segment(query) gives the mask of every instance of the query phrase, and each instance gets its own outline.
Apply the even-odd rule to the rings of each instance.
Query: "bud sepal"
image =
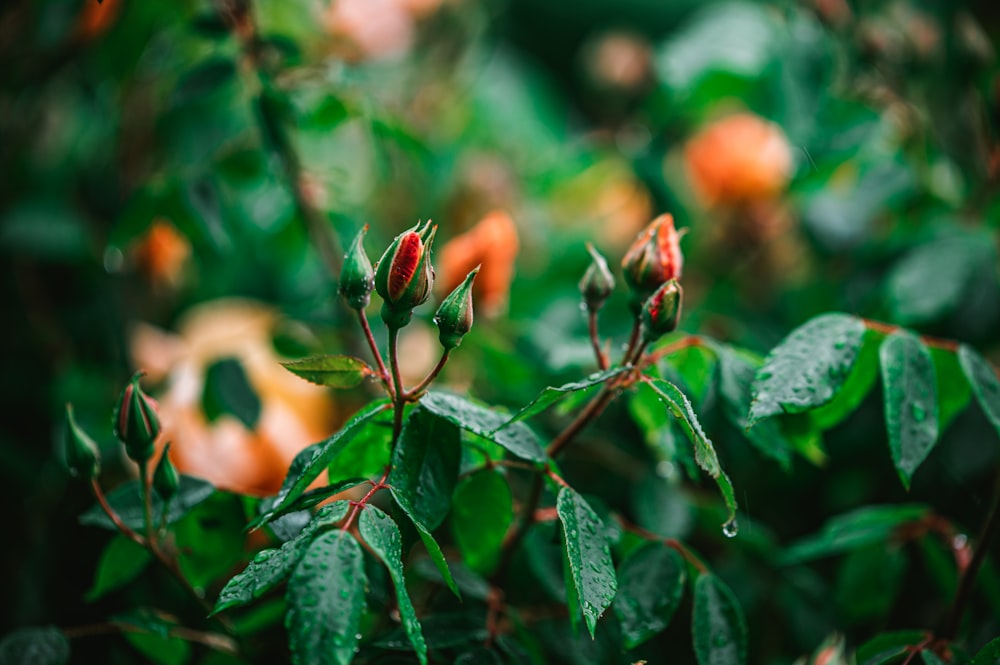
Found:
[[[370,301],[370,295],[374,287],[375,273],[370,260],[363,247],[363,239],[370,226],[366,224],[355,237],[346,255],[340,275],[339,293],[351,308],[359,311],[365,309]]]
[[[649,343],[668,333],[672,332],[677,328],[682,308],[683,291],[679,283],[675,280],[670,280],[662,285],[644,303],[640,316],[642,339],[644,343]]]
[[[170,441],[164,448],[153,474],[152,485],[154,489],[164,502],[167,502],[175,496],[178,490],[180,481],[179,474],[169,458]]]
[[[579,287],[585,306],[589,311],[594,312],[599,310],[613,291],[615,286],[615,280],[604,257],[596,249],[591,243],[587,243],[586,247],[592,258],[592,262],[588,267],[579,283]]]
[[[477,266],[466,276],[465,280],[448,295],[442,302],[435,315],[434,320],[439,329],[439,339],[442,346],[448,350],[458,347],[467,333],[471,330],[473,323],[473,309],[472,286],[481,267]]]
[[[154,450],[154,443],[161,429],[157,402],[142,391],[138,381],[145,373],[140,371],[133,376],[128,386],[124,389],[114,416],[114,433],[124,445],[128,456],[136,462],[142,464],[152,457]]]
[[[91,437],[79,427],[75,420],[72,405],[67,403],[66,407],[67,423],[67,429],[65,437],[65,449],[66,463],[72,475],[88,480],[96,477],[100,469],[100,459],[98,447]]]

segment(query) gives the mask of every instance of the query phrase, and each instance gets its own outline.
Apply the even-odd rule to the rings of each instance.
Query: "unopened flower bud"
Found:
[[[435,275],[430,259],[431,247],[437,227],[428,220],[397,236],[378,262],[375,277],[375,289],[383,299],[382,316],[388,326],[397,329],[409,323],[414,308],[426,301],[429,296]]]
[[[344,261],[340,276],[339,294],[346,300],[349,307],[356,310],[363,310],[370,303],[370,294],[374,287],[374,271],[371,263],[363,247],[363,238],[369,227],[365,225],[354,239]]]
[[[145,462],[152,457],[154,450],[154,443],[160,431],[160,423],[157,403],[142,391],[138,383],[144,372],[137,372],[123,391],[114,419],[114,430],[117,437],[125,446],[126,452],[130,458],[139,463]]]
[[[65,439],[65,452],[67,465],[72,475],[85,479],[91,479],[97,476],[100,467],[98,447],[95,443],[76,423],[73,413],[72,405],[66,404],[67,428]]]
[[[153,474],[152,483],[153,487],[157,493],[165,502],[170,500],[176,494],[179,487],[179,475],[175,467],[169,459],[169,451],[170,443],[168,442],[165,447]]]
[[[675,230],[673,218],[670,214],[663,214],[652,221],[637,238],[625,255],[622,262],[624,279],[632,291],[631,307],[637,314],[645,302],[665,281],[681,279],[683,259],[679,244],[681,235]]]
[[[591,254],[592,260],[579,284],[579,288],[588,311],[595,312],[601,308],[614,289],[615,281],[613,276],[604,257],[591,244],[587,242],[587,250]]]
[[[463,282],[457,287],[443,300],[436,313],[434,320],[439,329],[439,336],[440,342],[444,348],[450,350],[460,345],[463,338],[471,329],[473,324],[473,310],[472,289],[473,283],[480,268],[478,267],[469,273]]]
[[[641,323],[643,340],[648,343],[654,341],[663,335],[675,331],[680,317],[683,293],[679,283],[675,280],[670,280],[662,285],[646,300],[641,313]]]

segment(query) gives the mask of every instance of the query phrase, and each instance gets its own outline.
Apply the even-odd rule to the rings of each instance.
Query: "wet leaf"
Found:
[[[654,636],[668,626],[682,598],[686,579],[686,566],[678,553],[660,543],[649,543],[633,551],[619,566],[617,577],[619,585],[613,608],[619,619],[625,648],[632,649]]]
[[[322,386],[334,388],[351,388],[357,386],[367,378],[375,375],[375,371],[365,362],[355,357],[338,355],[322,355],[281,363],[286,369],[309,382]]]
[[[886,506],[869,506],[829,519],[818,533],[801,540],[787,548],[780,561],[785,564],[791,564],[849,551],[868,545],[887,542],[901,525],[920,521],[931,513],[925,505],[888,505]]]
[[[880,665],[901,657],[909,653],[913,647],[921,643],[926,639],[927,635],[924,631],[914,630],[906,630],[878,635],[860,646],[856,651],[855,658],[857,665]]]
[[[531,417],[543,411],[553,404],[569,394],[603,384],[608,380],[623,373],[627,369],[620,367],[616,367],[600,372],[594,373],[576,382],[567,383],[557,387],[548,386],[526,406],[520,410],[509,419],[494,430],[493,434],[520,421]]]
[[[984,646],[973,658],[970,665],[1000,665],[1000,638],[996,638]]]
[[[119,588],[132,580],[142,572],[152,559],[151,555],[148,550],[122,535],[117,535],[108,544],[103,551],[97,566],[94,582],[90,590],[86,593],[85,598],[87,602],[92,602],[100,598],[109,592]]]
[[[582,497],[572,489],[565,487],[560,490],[557,500],[557,512],[563,527],[565,551],[573,583],[571,586],[576,592],[589,633],[593,638],[597,621],[613,601],[617,588],[617,581],[603,522]]]
[[[501,429],[507,421],[507,417],[455,395],[438,392],[429,392],[421,400],[420,404],[430,412],[453,423],[463,429],[483,437],[498,444],[516,456],[530,461],[543,462],[547,459],[536,435],[524,423],[517,423]]]
[[[130,481],[119,486],[105,495],[109,504],[127,526],[139,532],[145,531],[145,521],[141,487],[138,481]],[[181,476],[177,494],[169,502],[166,513],[166,524],[170,525],[178,521],[195,507],[206,500],[215,493],[215,488],[206,481],[189,476]],[[99,505],[94,505],[79,517],[81,524],[97,526],[118,532],[117,528]],[[151,502],[153,515],[159,517],[163,512],[163,501],[154,491]]]
[[[695,653],[699,665],[739,665],[746,662],[747,652],[747,631],[744,617],[737,600],[730,589],[717,577],[708,573],[702,573],[694,582],[694,605],[692,621],[692,629]]]
[[[1000,435],[1000,382],[992,366],[980,355],[970,347],[962,345],[957,353],[962,369],[983,412]]]
[[[394,487],[390,487],[390,491],[397,504],[410,519],[414,525],[432,561],[446,584],[455,595],[460,597],[460,592],[452,575],[447,562],[439,545],[433,537],[429,528],[421,520],[420,514],[411,503],[409,495],[397,491]]]
[[[496,470],[485,470],[471,475],[459,483],[454,493],[451,522],[453,536],[465,563],[474,571],[484,574],[491,572],[497,564],[503,540],[514,518],[512,493],[506,477]]]
[[[357,477],[341,481],[334,484],[308,491],[300,496],[277,511],[270,507],[274,502],[274,497],[264,500],[261,504],[262,513],[245,528],[249,530],[256,529],[263,525],[291,512],[307,510],[321,503],[331,497],[355,486],[367,482],[366,478]]]
[[[461,445],[459,429],[451,422],[421,407],[411,412],[404,425],[393,455],[393,464],[388,481],[396,493],[408,496],[412,507],[418,512],[419,522],[431,531],[439,526],[449,511],[457,478],[461,455]]]

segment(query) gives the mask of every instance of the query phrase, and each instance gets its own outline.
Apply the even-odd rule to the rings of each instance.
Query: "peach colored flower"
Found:
[[[112,27],[118,19],[122,8],[122,0],[104,0],[100,3],[96,0],[84,0],[82,9],[77,19],[76,32],[81,39],[89,41],[100,37]]]
[[[182,277],[182,272],[191,254],[191,245],[187,238],[182,234],[166,219],[156,219],[132,248],[132,256],[138,268],[154,286],[171,288],[179,285]]]
[[[396,0],[337,0],[330,3],[322,18],[326,31],[333,36],[343,39],[350,48],[348,55],[352,60],[384,59],[400,56],[410,49],[415,37],[415,25],[413,17],[404,5]]]
[[[449,293],[460,284],[471,270],[481,264],[481,268],[473,289],[476,312],[488,317],[495,316],[506,308],[514,269],[514,264],[519,248],[518,232],[514,222],[506,212],[496,210],[489,213],[468,231],[453,238],[442,247],[438,263],[438,285],[442,294]]]
[[[708,207],[739,204],[749,201],[773,198],[784,189],[791,175],[792,155],[787,139],[778,126],[750,113],[741,113],[723,118],[709,125],[688,141],[684,153],[687,175],[699,200]]]
[[[301,380],[282,368],[271,344],[271,332],[278,320],[277,312],[256,302],[232,299],[208,302],[191,309],[180,323],[176,335],[141,323],[131,336],[131,352],[136,365],[145,369],[150,382],[161,381],[166,386],[158,396],[163,431],[158,444],[173,441],[169,455],[180,472],[203,478],[221,488],[259,496],[276,493],[294,456],[303,448],[328,436],[335,429],[338,413],[328,391]],[[238,359],[261,403],[260,417],[252,431],[233,416],[223,414],[210,423],[201,407],[207,368],[217,361],[229,358]]]

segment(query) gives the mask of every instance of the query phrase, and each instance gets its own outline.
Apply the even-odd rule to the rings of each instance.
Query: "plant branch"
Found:
[[[108,503],[104,494],[96,478],[91,478],[91,484],[92,490],[99,505],[120,533],[142,547],[147,547],[147,542],[145,538],[125,524]]]
[[[679,541],[672,538],[666,538],[645,529],[629,521],[620,515],[615,514],[615,518],[619,523],[623,529],[651,542],[659,542],[676,551],[691,565],[699,572],[703,574],[709,572],[707,565],[692,551]]]
[[[181,626],[171,626],[166,629],[169,636],[189,642],[201,644],[215,650],[235,655],[239,653],[236,642],[228,636],[215,633],[200,631]],[[110,622],[71,627],[61,629],[66,638],[73,639],[121,633],[156,634],[152,631],[126,622],[110,621]]]
[[[371,329],[366,315],[363,310],[357,310],[357,314],[367,342],[373,356],[377,365],[380,377],[391,397],[395,395],[391,377],[385,365]]]
[[[398,339],[399,329],[391,326],[388,328],[390,365],[393,384],[393,403],[394,415],[392,444],[393,450],[398,442],[402,427],[403,410],[405,405],[405,394],[398,362]]]
[[[449,358],[451,350],[445,349],[436,365],[426,377],[415,387],[406,393],[405,397],[407,401],[415,401],[427,388],[436,378],[445,366]]]
[[[391,465],[387,465],[384,469],[382,477],[377,481],[369,481],[372,487],[361,500],[349,502],[353,508],[341,527],[342,531],[348,531],[362,508],[366,505],[373,495],[379,491],[388,487],[386,483],[391,471]]]
[[[588,327],[590,339],[595,355],[597,362],[598,368],[603,371],[608,369],[609,365],[609,361],[607,356],[604,352],[601,347],[598,330],[597,321],[597,311],[593,309],[588,308]]]
[[[599,393],[556,438],[550,444],[546,452],[549,457],[555,457],[573,440],[575,436],[603,411],[613,398],[615,390],[606,383]]]

